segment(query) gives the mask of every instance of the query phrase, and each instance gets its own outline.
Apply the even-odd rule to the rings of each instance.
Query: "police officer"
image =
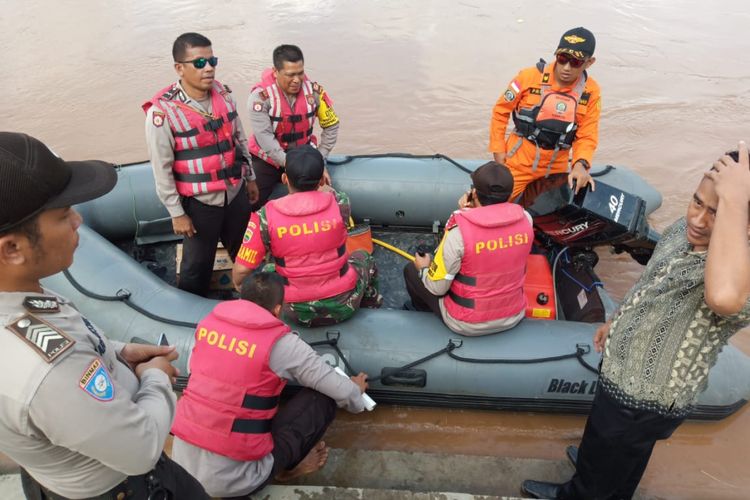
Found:
[[[511,328],[520,322],[525,315],[526,301],[523,291],[526,263],[533,240],[531,217],[520,205],[507,202],[513,189],[513,178],[507,167],[489,161],[471,174],[472,189],[459,200],[459,210],[453,213],[446,224],[446,231],[433,259],[428,255],[415,254],[415,262],[406,265],[404,269],[405,284],[413,306],[417,310],[434,311],[451,330],[462,335],[475,336],[499,332]]]
[[[282,176],[282,180],[289,190],[289,195],[269,202],[250,218],[240,251],[233,267],[233,282],[238,290],[244,278],[257,268],[262,266],[267,255],[271,255],[275,262],[266,266],[264,270],[274,270],[283,277],[286,284],[283,318],[305,326],[323,326],[339,323],[352,317],[360,307],[379,307],[383,300],[377,289],[376,269],[373,257],[363,250],[355,250],[350,255],[346,248],[347,234],[346,222],[349,218],[351,211],[348,195],[335,191],[325,183],[323,155],[309,144],[288,151],[286,172]]]
[[[170,363],[178,357],[173,348],[120,343],[108,339],[67,300],[42,287],[40,280],[70,267],[79,238],[77,232],[82,217],[70,206],[93,199],[110,191],[117,181],[113,166],[99,161],[65,162],[36,139],[20,133],[0,132],[0,277],[0,399],[4,413],[0,423],[0,450],[21,465],[23,489],[28,499],[139,498],[208,498],[198,482],[161,452],[173,418],[176,404],[170,381],[178,372]]]
[[[217,245],[220,239],[233,259],[239,248],[244,228],[250,214],[250,204],[257,200],[258,194],[247,148],[247,142],[230,89],[214,79],[218,58],[214,55],[210,40],[197,33],[185,33],[177,38],[173,45],[174,66],[180,80],[159,91],[142,106],[146,114],[146,138],[158,196],[171,216],[174,233],[184,237],[179,286],[183,290],[200,295],[207,294]]]
[[[260,81],[253,86],[248,100],[251,134],[248,139],[249,150],[253,157],[253,164],[257,179],[259,198],[252,209],[257,210],[266,203],[274,188],[280,181],[286,165],[286,154],[289,149],[306,144],[316,145],[325,159],[335,146],[339,129],[339,119],[334,111],[331,99],[319,83],[309,80],[305,73],[303,52],[296,45],[280,45],[273,50],[273,68],[265,69]],[[312,131],[316,117],[322,130],[319,145]],[[330,184],[329,174],[324,170],[325,181]]]

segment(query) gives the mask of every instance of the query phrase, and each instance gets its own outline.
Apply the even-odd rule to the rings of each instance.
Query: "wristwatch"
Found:
[[[584,167],[586,171],[589,171],[591,169],[591,165],[587,160],[583,159],[579,159],[574,162],[574,166],[577,163],[581,163]]]

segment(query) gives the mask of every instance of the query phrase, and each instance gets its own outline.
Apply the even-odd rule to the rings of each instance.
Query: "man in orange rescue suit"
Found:
[[[459,210],[453,213],[446,224],[446,231],[432,261],[429,255],[415,254],[415,261],[404,268],[406,287],[416,310],[434,311],[453,332],[469,336],[476,336],[499,332],[513,327],[524,317],[526,304],[523,288],[526,264],[534,236],[530,215],[519,205],[507,202],[513,190],[513,178],[508,168],[495,162],[487,162],[470,175],[474,186],[459,201]]]
[[[267,255],[273,258],[274,264],[268,264],[263,270],[274,270],[284,278],[286,286],[283,314],[285,318],[305,326],[319,326],[335,324],[349,319],[361,307],[377,307],[383,301],[377,290],[376,268],[372,256],[363,250],[355,250],[350,256],[346,250],[347,230],[345,222],[351,213],[349,199],[345,193],[333,191],[323,180],[324,162],[321,153],[310,145],[304,145],[289,151],[287,155],[287,168],[281,179],[291,193],[279,199],[270,201],[251,217],[233,269],[233,281],[237,289],[246,275],[262,265]]]
[[[180,80],[163,89],[143,105],[146,115],[146,137],[158,195],[171,217],[175,234],[184,236],[183,257],[180,269],[179,288],[200,295],[206,295],[212,271],[217,244],[220,239],[233,259],[241,244],[243,231],[250,213],[250,203],[257,201],[258,195],[244,131],[238,116],[236,104],[228,88],[214,79],[218,58],[214,56],[210,41],[198,33],[185,33],[177,38],[173,45],[174,66]]]
[[[273,479],[284,481],[320,469],[326,462],[328,451],[321,438],[334,418],[337,405],[357,414],[364,409],[362,394],[367,389],[366,374],[360,373],[350,379],[337,374],[318,354],[279,319],[284,297],[284,285],[281,277],[274,273],[258,272],[246,278],[241,285],[241,300],[222,302],[197,326],[193,351],[190,360],[190,381],[179,402],[172,432],[174,432],[173,458],[194,475],[213,497],[246,497],[260,490]],[[293,379],[305,387],[279,409],[279,397],[288,379]]]
[[[568,173],[568,182],[572,189],[574,182],[576,192],[588,184],[594,189],[594,182],[589,173],[594,152],[598,142],[598,126],[601,106],[599,85],[585,71],[594,64],[595,37],[589,30],[579,27],[568,31],[562,36],[552,64],[545,65],[543,59],[535,66],[521,70],[498,100],[493,110],[490,128],[489,150],[497,162],[506,164],[513,174],[515,186],[510,199],[514,200],[523,193],[527,185],[536,179],[557,173]],[[511,116],[515,127],[512,133],[505,134]]]
[[[260,196],[253,209],[257,210],[266,203],[274,188],[280,181],[286,165],[286,153],[289,149],[306,144],[316,145],[325,159],[335,146],[339,129],[339,119],[333,109],[331,99],[318,83],[310,81],[305,73],[303,54],[299,47],[292,45],[280,45],[273,50],[273,68],[265,69],[260,81],[253,86],[248,100],[251,134],[249,138],[249,148],[252,155]],[[317,116],[322,131],[319,145],[313,133],[313,127]],[[330,185],[330,179],[326,170],[324,174],[326,181]]]

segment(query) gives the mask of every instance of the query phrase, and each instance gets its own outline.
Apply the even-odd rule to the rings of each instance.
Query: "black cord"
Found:
[[[119,290],[115,296],[106,296],[95,293],[83,287],[71,274],[67,268],[63,274],[77,291],[90,298],[103,301],[122,302],[129,307],[134,310],[153,320],[172,325],[196,329],[197,323],[177,321],[157,315],[137,305],[130,301],[131,292],[123,289]]]

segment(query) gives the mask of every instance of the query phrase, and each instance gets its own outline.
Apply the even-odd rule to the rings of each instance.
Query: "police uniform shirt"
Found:
[[[176,400],[168,376],[159,369],[146,369],[140,382],[128,365],[117,356],[125,344],[107,339],[65,299],[45,290],[43,294],[24,292],[0,292],[0,450],[26,469],[40,483],[57,494],[74,499],[96,496],[106,492],[131,475],[142,474],[151,470],[161,454],[174,415]]]
[[[147,111],[145,123],[145,132],[149,155],[154,175],[157,194],[172,218],[185,215],[175,184],[172,168],[174,157],[175,140],[168,122],[165,119],[154,121],[154,113],[160,110],[155,106],[151,106]],[[214,206],[223,206],[230,203],[244,187],[244,182],[236,185],[229,185],[226,191],[219,191],[195,195],[194,198],[204,204]],[[181,102],[203,113],[212,113],[211,94],[203,101],[196,101],[190,98],[184,91],[181,85],[178,81],[176,85],[179,90]],[[250,156],[247,147],[247,137],[239,116],[233,121],[234,129],[234,139],[246,158],[248,163],[251,164]],[[250,180],[256,179],[251,168],[246,177]],[[231,93],[225,96],[234,103],[234,99]]]
[[[263,88],[255,88],[248,97],[247,106],[250,118],[250,128],[259,146],[277,165],[285,165],[286,153],[279,143],[275,136],[273,126],[269,114],[271,102]],[[337,117],[334,124],[323,127],[317,147],[323,157],[326,159],[336,144],[340,125]],[[288,95],[282,92],[292,110],[294,108],[297,97]],[[313,95],[316,102],[321,102],[321,92],[313,90]],[[320,115],[317,116],[320,122]]]

